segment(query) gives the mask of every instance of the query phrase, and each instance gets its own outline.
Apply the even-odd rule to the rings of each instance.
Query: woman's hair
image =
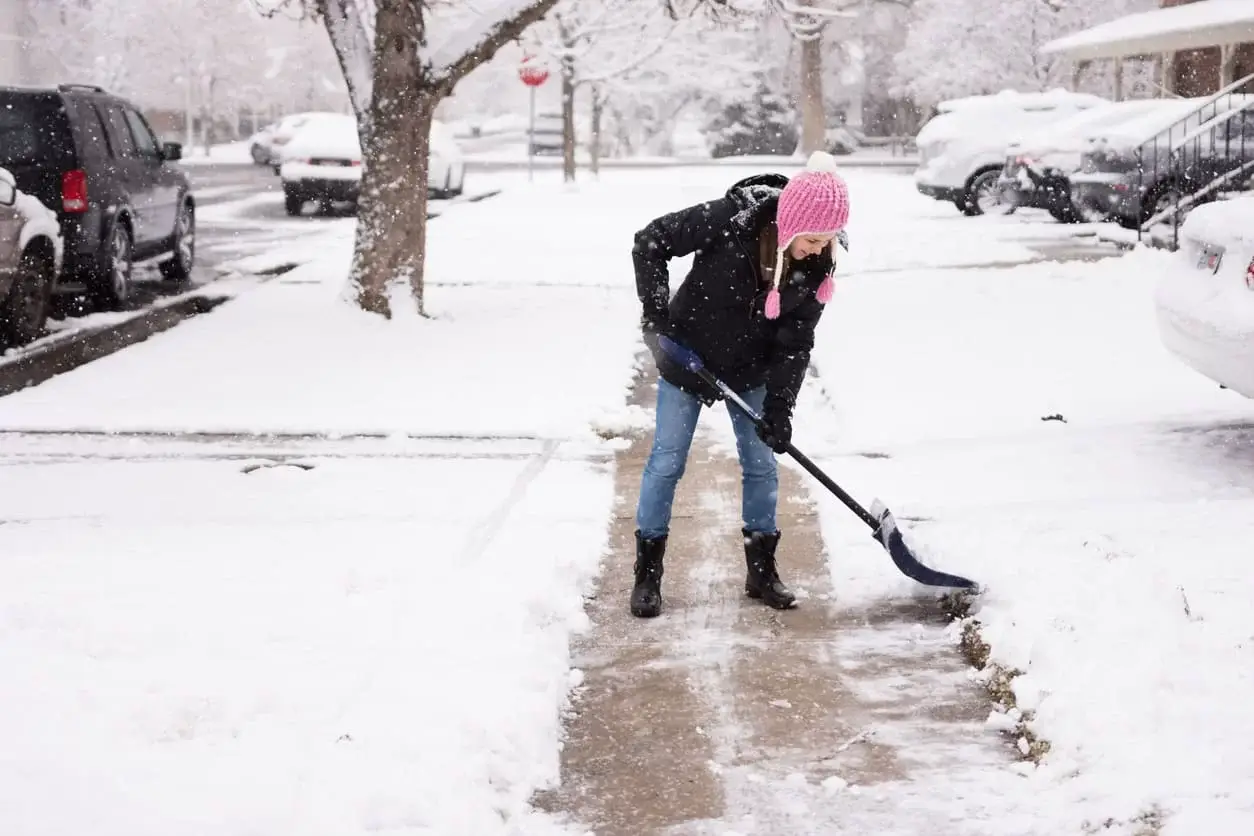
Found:
[[[773,286],[775,282],[774,272],[776,268],[778,248],[778,227],[775,221],[771,221],[763,229],[759,235],[759,263],[763,286]],[[782,268],[786,275],[791,266],[791,256],[785,252]]]

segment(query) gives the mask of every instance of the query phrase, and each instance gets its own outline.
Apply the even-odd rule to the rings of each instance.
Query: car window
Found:
[[[119,158],[134,158],[138,156],[132,135],[123,112],[117,105],[98,104],[97,107],[101,112],[114,157]]]
[[[1239,141],[1243,138],[1248,147],[1254,140],[1254,120],[1249,112],[1242,112],[1227,122],[1226,129],[1226,134],[1229,139]]]
[[[107,160],[111,154],[104,125],[97,110],[89,100],[70,96],[64,98],[65,105],[72,115],[73,127],[80,157],[90,161]]]
[[[146,122],[140,114],[128,108],[124,112],[140,156],[149,157],[159,157],[159,147],[156,139]]]
[[[47,162],[58,163],[73,156],[72,142],[68,134],[69,124],[59,99],[53,96],[0,93],[0,167],[8,168]]]

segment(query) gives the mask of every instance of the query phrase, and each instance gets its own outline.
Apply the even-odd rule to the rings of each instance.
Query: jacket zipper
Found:
[[[742,240],[737,236],[737,244],[743,254],[746,256],[753,281],[755,287],[762,285],[764,277],[758,271],[758,267],[755,259],[751,257]],[[754,301],[756,298],[756,291],[750,298],[747,304],[748,311],[751,321],[754,316]]]

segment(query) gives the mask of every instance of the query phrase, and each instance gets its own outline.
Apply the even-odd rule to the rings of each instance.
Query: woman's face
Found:
[[[835,235],[804,235],[796,237],[788,249],[789,257],[800,260],[817,254],[829,247]]]

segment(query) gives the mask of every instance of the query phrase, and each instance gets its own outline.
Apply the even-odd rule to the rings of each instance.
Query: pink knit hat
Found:
[[[777,208],[778,248],[773,284],[765,302],[765,314],[768,319],[778,318],[780,311],[779,287],[786,251],[797,237],[807,235],[834,235],[847,225],[849,214],[849,201],[847,185],[838,173],[835,158],[828,153],[816,151],[809,158],[806,169],[792,177],[780,194]],[[822,304],[829,302],[834,292],[834,282],[829,272],[815,294]],[[834,263],[836,242],[834,238],[831,246]]]

